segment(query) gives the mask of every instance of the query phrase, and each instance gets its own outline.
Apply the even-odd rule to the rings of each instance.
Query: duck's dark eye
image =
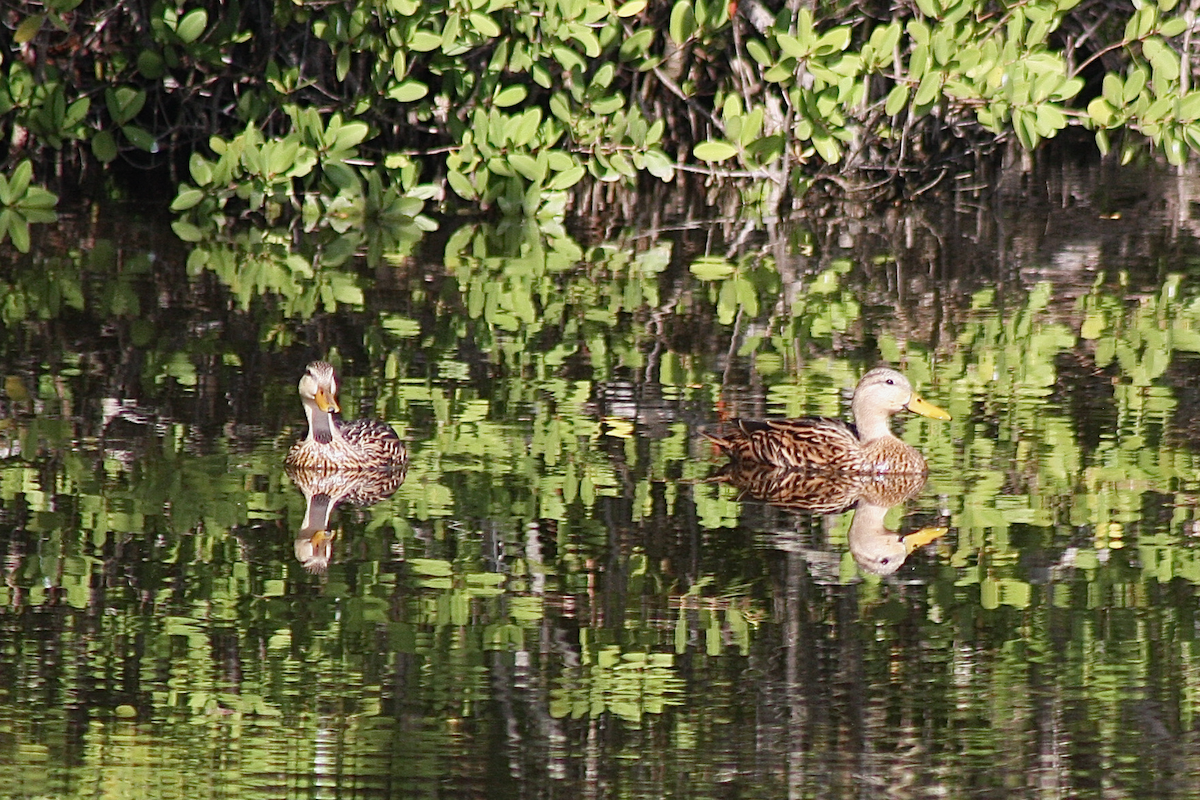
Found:
[[[887,379],[886,382],[889,385],[894,385],[894,380],[892,379]]]

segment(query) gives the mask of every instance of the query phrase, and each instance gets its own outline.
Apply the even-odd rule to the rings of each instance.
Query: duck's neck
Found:
[[[890,418],[888,414],[876,412],[866,412],[855,404],[851,408],[860,442],[866,442],[885,437],[895,437],[890,428]]]
[[[318,493],[308,499],[305,516],[300,529],[300,535],[310,537],[316,532],[328,529],[330,515],[334,504],[328,494]]]
[[[306,404],[305,408],[309,424],[309,438],[321,444],[328,444],[339,435],[336,426],[332,412],[322,411],[313,404]]]
[[[879,505],[862,500],[856,506],[848,535],[858,539],[890,535],[895,536],[894,532],[885,529],[885,516],[891,507]]]

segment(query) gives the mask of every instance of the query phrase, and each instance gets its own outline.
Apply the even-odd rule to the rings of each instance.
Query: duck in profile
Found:
[[[925,460],[919,451],[897,438],[890,429],[890,417],[904,409],[933,419],[946,420],[952,418],[946,411],[923,400],[901,373],[889,368],[876,368],[865,374],[855,389],[851,408],[855,425],[834,419],[814,417],[759,421],[735,420],[736,430],[722,437],[704,433],[735,462],[763,464],[787,469],[844,473],[898,474],[909,473],[924,474],[927,469]]]
[[[341,411],[337,399],[338,382],[333,366],[323,361],[314,361],[308,365],[298,387],[309,425],[307,436],[292,446],[284,462],[289,468],[334,471],[406,470],[408,461],[407,450],[393,429],[381,420],[363,419],[346,422],[335,416]]]

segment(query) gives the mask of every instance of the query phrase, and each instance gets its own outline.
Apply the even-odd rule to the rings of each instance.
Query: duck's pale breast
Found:
[[[923,475],[928,471],[924,456],[914,447],[893,436],[888,436],[860,445],[860,471],[881,474],[916,474]]]
[[[376,420],[364,419],[338,425],[339,436],[334,436],[329,443],[320,443],[309,437],[297,442],[290,450],[284,463],[291,467],[309,470],[389,470],[402,469],[407,466],[407,450],[389,425]]]
[[[362,453],[359,448],[351,446],[342,439],[336,437],[327,443],[320,443],[310,438],[306,438],[296,443],[289,451],[285,459],[285,465],[302,469],[327,469],[353,465],[362,459]]]

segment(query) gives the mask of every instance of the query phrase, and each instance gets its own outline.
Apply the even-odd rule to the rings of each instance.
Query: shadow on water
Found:
[[[183,245],[164,221],[104,208],[70,217],[0,269],[0,570],[0,795],[411,796],[759,797],[880,792],[897,796],[1197,796],[1196,621],[1200,317],[1191,180],[1070,163],[983,201],[965,190],[941,206],[747,224],[724,194],[710,197],[714,222],[686,216],[670,202],[646,209],[641,225],[575,237],[558,226],[461,224],[419,244],[362,233],[256,231]],[[799,510],[775,480],[710,481],[722,461],[698,431],[733,417],[847,416],[849,387],[880,361],[895,365],[954,420],[905,419],[902,436],[929,461],[929,483],[870,503],[859,492]],[[341,488],[286,478],[282,456],[305,429],[295,383],[311,358],[328,357],[341,369],[345,416],[384,418],[409,445],[408,476],[357,506],[337,501]],[[328,535],[297,560],[297,531]]]

